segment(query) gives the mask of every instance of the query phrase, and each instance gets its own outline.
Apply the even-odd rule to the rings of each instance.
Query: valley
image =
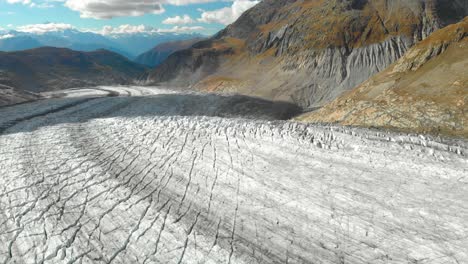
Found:
[[[102,86],[44,93],[44,100],[0,109],[0,263],[457,263],[468,263],[466,248],[468,241],[468,158],[467,141],[331,125],[307,124],[287,121],[299,111],[294,105],[241,96],[225,96],[152,87],[120,86]]]
[[[166,0],[162,1],[80,0],[0,0],[0,264],[199,264],[203,263],[252,264],[468,264],[468,0]]]

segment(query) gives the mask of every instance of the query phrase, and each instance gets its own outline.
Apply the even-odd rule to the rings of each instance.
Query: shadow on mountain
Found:
[[[101,118],[123,117],[127,118],[142,117],[197,116],[267,120],[287,120],[301,113],[301,108],[291,103],[265,100],[263,99],[239,95],[229,96],[211,94],[207,95],[195,94],[163,94],[154,96],[134,97],[94,97],[60,98],[37,101],[32,103],[0,108],[0,134],[9,134],[21,132],[30,132],[44,126],[51,126],[64,123],[79,123]]]

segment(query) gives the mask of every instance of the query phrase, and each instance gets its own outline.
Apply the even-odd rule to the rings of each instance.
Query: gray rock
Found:
[[[245,94],[290,101],[305,107],[317,107],[329,102],[344,92],[355,87],[376,73],[383,70],[398,59],[412,46],[443,26],[457,21],[468,15],[467,1],[426,0],[390,1],[386,0],[350,1],[339,0],[327,1],[320,6],[308,7],[309,2],[293,1],[265,0],[243,14],[237,21],[208,40],[195,45],[191,50],[174,53],[159,67],[149,73],[143,79],[147,84],[163,83],[181,86],[191,86],[203,89],[199,84],[211,76],[225,76],[250,82],[249,86],[241,85],[233,91]],[[218,44],[231,39],[237,39],[245,42],[244,55],[239,56],[229,49],[220,50],[216,48]],[[258,57],[275,48],[274,56],[259,62]],[[246,58],[241,62],[236,61],[242,56]],[[339,22],[345,17],[349,23]],[[375,7],[375,11],[365,11]],[[337,32],[332,31],[337,28]]]

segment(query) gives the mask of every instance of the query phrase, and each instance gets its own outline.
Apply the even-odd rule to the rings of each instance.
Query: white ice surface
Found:
[[[466,141],[437,140],[426,137],[335,127],[306,125],[282,121],[268,121],[200,116],[197,109],[205,106],[187,103],[182,94],[152,88],[130,87],[102,87],[97,90],[89,89],[66,91],[67,98],[49,100],[0,109],[0,259],[0,263],[357,263],[468,263],[468,166]],[[108,95],[109,91],[138,97],[89,97]],[[164,104],[166,94],[178,95],[181,99],[170,98],[171,102]]]

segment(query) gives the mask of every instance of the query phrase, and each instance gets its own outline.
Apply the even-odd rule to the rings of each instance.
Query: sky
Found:
[[[259,2],[254,0],[117,0],[0,0],[0,29],[39,33],[72,28],[84,31],[90,31],[103,34],[135,33],[152,32],[194,32],[208,35],[212,35],[234,21],[244,12]]]

